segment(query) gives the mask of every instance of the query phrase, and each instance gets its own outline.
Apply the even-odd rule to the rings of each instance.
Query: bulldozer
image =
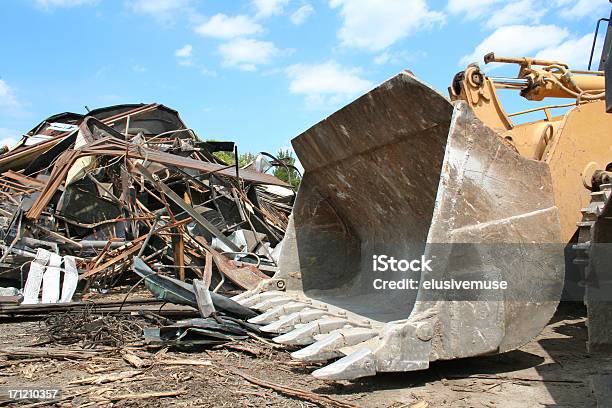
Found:
[[[475,63],[453,77],[448,98],[408,71],[401,72],[297,136],[291,143],[305,171],[281,251],[278,273],[255,289],[236,296],[233,300],[260,313],[248,321],[262,325],[262,330],[274,334],[274,341],[294,348],[291,356],[302,361],[327,362],[311,374],[325,380],[349,380],[380,373],[428,369],[430,362],[501,353],[521,347],[540,333],[554,314],[568,281],[593,282],[593,243],[610,241],[612,229],[606,228],[612,207],[608,200],[612,175],[612,120],[611,91],[605,92],[612,38],[609,28],[599,70],[576,70],[561,61],[485,55],[484,63],[515,64],[520,68],[515,79],[489,76]],[[507,114],[499,95],[500,90],[512,90],[530,101],[566,99],[570,102],[536,107]],[[610,329],[603,322],[590,341],[592,348],[612,344]],[[542,119],[520,122],[523,115],[542,115]],[[609,304],[598,316],[612,317]]]

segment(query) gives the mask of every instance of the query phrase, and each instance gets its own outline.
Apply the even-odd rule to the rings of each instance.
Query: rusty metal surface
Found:
[[[196,237],[196,241],[206,248],[206,251],[212,255],[212,259],[220,272],[224,275],[231,281],[243,289],[250,290],[254,289],[264,280],[269,278],[259,270],[256,266],[243,263],[239,263],[224,256],[213,248],[201,237]]]

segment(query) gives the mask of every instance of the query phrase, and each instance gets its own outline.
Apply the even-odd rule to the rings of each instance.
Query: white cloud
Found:
[[[377,65],[383,65],[388,63],[391,59],[391,54],[387,52],[383,52],[375,57],[374,59],[374,63]]]
[[[340,14],[343,20],[342,26],[338,32],[338,36],[341,41],[342,45],[374,51],[380,51],[391,45],[397,41],[423,29],[429,28],[436,24],[444,22],[444,15],[440,12],[430,10],[424,0],[387,0],[383,2],[376,0],[330,0],[330,7],[340,9]]]
[[[192,55],[193,48],[191,44],[186,44],[186,45],[180,48],[175,51],[175,56],[178,58],[190,58]]]
[[[57,7],[63,8],[67,8],[84,5],[90,5],[97,4],[100,0],[35,0],[36,5],[42,8],[47,9]]]
[[[385,51],[375,57],[373,61],[377,65],[382,65],[393,64],[395,65],[404,63],[409,61],[413,59],[410,54],[405,51],[393,52]],[[419,54],[424,54],[423,52]]]
[[[609,15],[609,0],[479,0],[448,0],[446,10],[450,14],[463,15],[466,20],[486,20],[485,26],[490,28],[527,23],[532,24],[538,24],[541,18],[553,8],[563,18],[576,20],[586,17],[592,19]]]
[[[538,24],[540,20],[548,11],[547,7],[551,4],[545,0],[449,0],[446,9],[449,13],[457,15],[462,14],[465,19],[469,21],[480,19],[486,20],[484,25],[489,28],[496,28],[504,26],[528,23],[531,24]]]
[[[533,53],[543,49],[556,46],[569,36],[569,32],[565,29],[554,25],[541,25],[537,26],[515,25],[502,27],[497,29],[480,43],[471,54],[465,55],[460,59],[460,65],[463,66],[473,62],[481,62],[484,55],[490,52],[494,52],[498,55],[511,57],[528,56]]]
[[[174,54],[178,65],[186,67],[190,67],[199,70],[201,74],[207,76],[216,77],[217,73],[214,71],[207,68],[194,60],[193,46],[191,44],[187,44],[182,47],[176,50],[175,50]]]
[[[449,0],[447,6],[448,11],[453,14],[465,14],[465,17],[469,20],[474,20],[482,17],[490,13],[492,7],[507,0]]]
[[[530,0],[522,0],[507,3],[505,6],[494,11],[491,15],[487,17],[486,26],[490,28],[495,28],[503,26],[525,23],[538,24],[540,20],[548,10],[536,1]]]
[[[200,73],[203,75],[213,77],[217,77],[217,72],[213,70],[208,69],[204,67],[200,67]]]
[[[4,80],[0,79],[0,112],[4,112],[10,114],[14,114],[20,111],[22,107],[20,102],[17,99],[12,88],[7,84]]]
[[[534,57],[541,59],[555,60],[566,63],[573,69],[587,69],[593,38],[593,34],[588,34],[580,38],[567,40],[556,46],[548,47],[538,52]],[[599,58],[603,44],[603,39],[597,42],[593,60],[592,69],[598,69]]]
[[[298,8],[295,12],[291,14],[290,19],[292,23],[296,25],[300,25],[304,23],[314,12],[314,8],[310,4],[306,4]]]
[[[571,19],[580,19],[586,17],[590,18],[594,20],[601,17],[608,17],[610,12],[610,3],[606,0],[557,0],[557,5],[561,7],[559,14],[564,18]]]
[[[193,52],[193,48],[191,44],[187,44],[182,47],[176,50],[174,54],[176,58],[178,64],[182,66],[193,66],[194,64],[192,58]]]
[[[260,32],[264,29],[250,17],[246,15],[228,16],[224,14],[216,14],[205,22],[198,25],[194,30],[197,33],[203,36],[218,38],[227,39],[255,34]]]
[[[321,64],[296,64],[291,66],[286,69],[286,74],[290,80],[289,91],[294,94],[304,95],[308,106],[314,108],[330,105],[335,105],[349,98],[354,97],[371,88],[373,84],[369,81],[360,77],[361,72],[359,69],[341,66],[336,61],[329,61]]]
[[[252,0],[253,5],[257,11],[256,14],[256,18],[265,18],[274,15],[282,14],[285,6],[289,3],[289,0]]]
[[[0,150],[4,146],[12,147],[19,139],[20,141],[21,136],[20,132],[16,131],[16,130],[4,128],[0,128]]]
[[[132,64],[132,69],[134,72],[141,73],[147,72],[148,69],[144,66],[137,64],[133,65]]]
[[[127,5],[133,10],[138,13],[148,15],[163,23],[168,23],[175,19],[178,13],[188,8],[190,0],[128,0]]]
[[[223,58],[223,65],[236,68],[247,71],[251,71],[256,70],[257,65],[268,64],[272,58],[281,52],[272,42],[262,41],[251,39],[239,38],[226,43],[221,44],[218,49]]]

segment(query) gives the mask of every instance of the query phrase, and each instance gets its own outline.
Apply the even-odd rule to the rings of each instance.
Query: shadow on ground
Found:
[[[433,362],[428,370],[398,373],[381,373],[375,376],[352,381],[347,384],[330,384],[313,391],[324,394],[347,394],[360,393],[379,390],[385,390],[402,389],[424,385],[427,383],[439,381],[443,379],[458,379],[467,378],[476,374],[502,374],[537,366],[543,362],[544,358],[531,353],[515,350],[505,354],[447,361]]]
[[[345,383],[331,383],[313,390],[322,394],[350,395],[385,390],[397,390],[421,386],[446,379],[451,380],[465,379],[476,375],[505,377],[544,385],[554,403],[545,406],[556,407],[595,406],[589,384],[589,375],[596,371],[599,363],[598,357],[589,355],[586,350],[587,330],[583,320],[586,312],[581,304],[561,304],[547,328],[537,340],[517,350],[498,355],[486,356],[455,360],[434,362],[428,370],[402,373],[386,373]]]

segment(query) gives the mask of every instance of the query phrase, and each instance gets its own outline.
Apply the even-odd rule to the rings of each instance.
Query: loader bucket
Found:
[[[278,274],[254,290],[238,295],[235,300],[262,313],[249,321],[264,325],[262,330],[278,334],[275,342],[301,347],[291,355],[299,360],[331,362],[313,373],[317,377],[333,380],[358,378],[382,372],[426,369],[431,361],[496,353],[514,349],[533,339],[546,325],[556,309],[563,285],[563,258],[558,211],[555,207],[548,165],[523,157],[475,117],[470,107],[461,102],[453,103],[406,71],[402,72],[307,130],[292,142],[305,171],[282,247]],[[453,280],[473,282],[506,282],[508,287],[477,287],[464,290],[424,287],[424,282]],[[373,261],[382,255],[405,261],[402,269],[376,268]],[[410,277],[417,286],[406,289]]]

